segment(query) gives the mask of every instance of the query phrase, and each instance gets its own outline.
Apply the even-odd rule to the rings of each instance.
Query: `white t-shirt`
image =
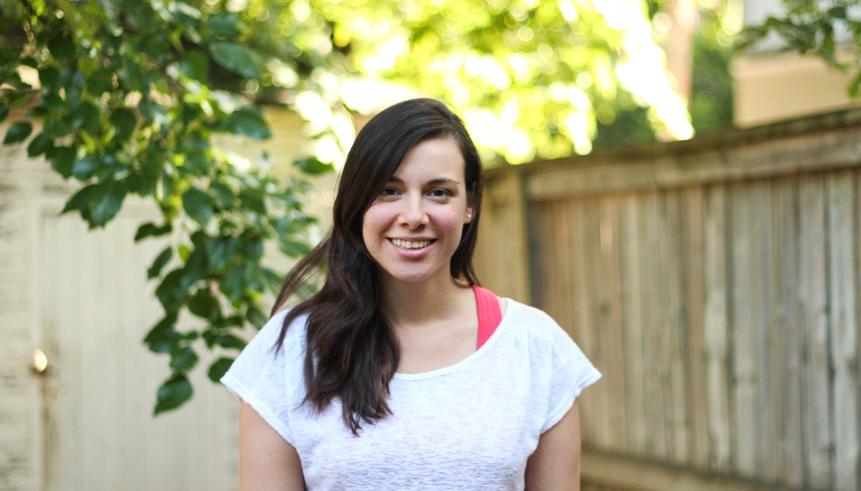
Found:
[[[319,415],[302,402],[305,392],[303,370],[306,331],[304,315],[297,318],[289,328],[282,348],[274,356],[271,347],[277,339],[286,310],[271,318],[243,351],[220,381],[251,406],[298,452],[308,490],[523,490],[526,460],[535,451],[540,435],[558,422],[568,411],[581,390],[602,377],[569,336],[544,312],[509,299],[501,323],[483,346],[461,361],[448,367],[417,374],[395,374],[390,383],[389,407],[394,413],[372,424],[364,424],[357,438],[342,421],[341,404],[336,400]]]

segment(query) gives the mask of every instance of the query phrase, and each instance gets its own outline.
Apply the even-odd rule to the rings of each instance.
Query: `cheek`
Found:
[[[379,206],[371,206],[363,216],[362,229],[363,238],[367,246],[369,241],[373,242],[378,239],[377,235],[386,227],[386,214],[384,209]]]
[[[448,236],[459,241],[460,235],[465,224],[462,210],[451,210],[436,216],[436,224],[440,229],[445,231]]]

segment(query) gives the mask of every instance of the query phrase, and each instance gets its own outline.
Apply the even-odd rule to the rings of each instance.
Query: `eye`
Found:
[[[381,196],[394,196],[398,194],[398,190],[392,187],[385,187],[381,193],[380,192]]]
[[[430,195],[434,197],[449,197],[453,195],[453,194],[450,190],[443,188],[436,188],[430,192]]]

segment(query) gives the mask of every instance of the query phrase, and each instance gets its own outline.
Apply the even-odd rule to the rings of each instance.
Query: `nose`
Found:
[[[411,198],[403,200],[403,207],[400,211],[399,216],[399,223],[413,229],[418,228],[428,223],[428,216],[424,207],[424,203],[420,197],[411,197]]]

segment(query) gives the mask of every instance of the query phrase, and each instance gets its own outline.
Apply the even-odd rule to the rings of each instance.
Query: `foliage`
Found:
[[[732,43],[738,29],[727,26],[729,14],[725,4],[711,10],[702,9],[700,27],[694,39],[694,50],[691,99],[689,107],[692,123],[698,135],[732,128],[734,119],[733,112],[733,81],[730,69],[730,62],[734,51]]]
[[[729,67],[731,57],[734,51],[732,43],[740,26],[733,25],[740,20],[740,12],[734,12],[732,2],[724,1],[699,2],[699,20],[694,39],[692,67],[692,83],[689,110],[692,125],[697,135],[733,128],[733,82]],[[639,106],[626,93],[621,93],[616,101],[615,111],[611,113],[599,113],[597,131],[594,143],[596,149],[610,148],[655,141],[657,137],[644,108]],[[665,0],[649,0],[648,4],[652,24],[659,24],[658,19],[668,6]]]
[[[271,132],[258,107],[241,90],[248,84],[269,84],[272,76],[266,63],[276,56],[255,41],[253,28],[243,16],[202,2],[166,4],[158,1],[118,0],[108,2],[33,1],[0,3],[4,33],[0,53],[0,120],[18,106],[30,107],[24,118],[15,118],[4,137],[6,145],[21,142],[33,133],[26,150],[30,157],[44,156],[58,174],[80,183],[80,188],[67,202],[62,213],[77,212],[92,228],[103,227],[118,214],[127,196],[133,194],[153,199],[161,213],[161,222],[141,224],[134,241],[170,235],[171,240],[149,268],[148,277],[160,279],[155,291],[165,316],[153,326],[144,341],[151,351],[170,355],[171,376],[157,391],[156,413],[177,407],[193,395],[188,375],[200,359],[194,346],[235,350],[244,345],[236,331],[246,325],[259,326],[267,319],[260,300],[264,291],[278,291],[280,275],[262,265],[263,242],[277,238],[286,254],[297,256],[306,250],[301,237],[313,219],[304,213],[297,195],[304,189],[300,181],[281,183],[265,175],[261,166],[243,170],[234,158],[212,143],[217,134],[234,134],[256,139],[267,139]],[[182,311],[192,314],[201,328],[179,331],[176,323]],[[216,381],[230,364],[227,356],[209,366],[209,377]]]
[[[29,157],[44,157],[58,174],[80,186],[63,209],[80,215],[92,228],[106,226],[119,212],[129,194],[153,200],[162,214],[159,221],[141,224],[134,240],[169,236],[170,242],[147,270],[165,314],[143,340],[151,351],[169,355],[171,374],[158,391],[155,413],[177,408],[193,395],[187,375],[199,365],[201,350],[225,354],[208,367],[209,378],[217,381],[243,343],[240,329],[265,323],[262,295],[279,287],[280,276],[262,264],[264,242],[277,240],[284,254],[296,257],[308,250],[303,238],[312,219],[302,210],[302,181],[278,182],[266,173],[271,164],[265,156],[250,165],[218,145],[218,134],[263,140],[272,134],[261,109],[263,104],[285,104],[306,119],[314,154],[295,163],[299,172],[325,173],[342,160],[354,137],[353,119],[409,95],[420,94],[446,100],[463,116],[484,155],[518,162],[590,151],[598,115],[614,115],[619,95],[648,116],[651,125],[685,138],[691,131],[685,108],[669,89],[660,52],[651,34],[645,4],[640,0],[562,0],[550,2],[507,0],[374,1],[370,0],[0,0],[0,121],[10,119],[3,144],[26,144]],[[200,328],[180,330],[177,320],[189,313]]]
[[[288,25],[296,25],[297,11],[306,22],[327,29],[331,36],[319,36],[312,44],[325,52],[345,52],[363,84],[339,83],[323,71],[316,79],[325,90],[320,94],[324,103],[343,100],[349,109],[361,113],[371,112],[404,92],[430,95],[448,101],[464,119],[481,152],[490,160],[497,156],[510,163],[527,162],[536,157],[548,158],[590,152],[598,114],[614,114],[618,95],[624,93],[637,106],[646,108],[651,124],[681,138],[690,136],[690,126],[684,105],[670,89],[665,75],[661,49],[653,41],[644,3],[640,0],[562,1],[485,0],[403,1],[354,0],[335,2],[328,0],[295,0],[288,11],[275,12],[270,4],[270,17]],[[331,120],[334,116],[317,103],[305,110],[301,100],[298,109],[310,120]]]
[[[858,97],[861,86],[861,7],[856,0],[830,0],[815,2],[804,0],[783,0],[784,12],[781,16],[770,16],[761,24],[747,28],[738,49],[749,49],[770,35],[777,35],[783,43],[783,49],[816,56],[823,60],[831,67],[850,74],[851,78],[847,90],[849,97]],[[845,33],[847,41],[844,45],[848,53],[841,57],[840,33]]]

